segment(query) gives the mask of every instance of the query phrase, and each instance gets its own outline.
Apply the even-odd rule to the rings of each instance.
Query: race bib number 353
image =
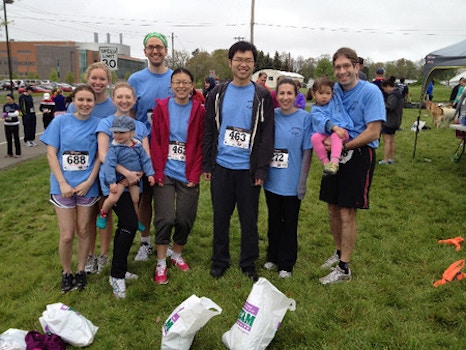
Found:
[[[251,134],[249,130],[244,129],[235,127],[227,126],[225,131],[224,138],[224,144],[228,146],[240,148],[244,149],[248,149],[250,144]]]
[[[89,153],[86,151],[65,151],[62,156],[62,164],[63,170],[68,171],[82,171],[87,169],[89,165]]]

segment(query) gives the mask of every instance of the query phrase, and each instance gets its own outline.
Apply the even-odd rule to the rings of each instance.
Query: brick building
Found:
[[[12,74],[18,79],[23,79],[35,73],[39,78],[44,80],[48,79],[52,70],[55,69],[59,76],[59,80],[63,80],[66,75],[71,72],[75,78],[75,82],[81,82],[81,78],[88,65],[100,60],[99,51],[99,46],[114,46],[118,47],[118,69],[116,72],[119,79],[123,79],[132,73],[142,69],[148,66],[146,60],[130,57],[130,47],[122,44],[96,43],[82,43],[71,41],[10,41],[10,54]],[[6,42],[0,42],[0,78],[9,79],[8,58]]]

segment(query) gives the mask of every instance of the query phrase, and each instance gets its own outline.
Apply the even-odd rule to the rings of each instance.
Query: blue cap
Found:
[[[115,132],[127,132],[135,130],[135,124],[134,120],[130,117],[126,116],[120,116],[122,117],[117,117],[113,120],[112,125],[110,129],[110,131]]]

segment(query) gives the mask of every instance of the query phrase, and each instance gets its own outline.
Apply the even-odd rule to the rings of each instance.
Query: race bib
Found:
[[[228,146],[240,148],[244,149],[248,149],[250,143],[251,135],[250,131],[245,129],[229,126],[227,126],[225,131],[224,138],[224,144]]]
[[[86,151],[65,151],[62,156],[62,164],[63,170],[68,171],[82,171],[87,169],[89,165],[89,153]]]
[[[342,154],[340,160],[340,162],[338,163],[344,164],[348,162],[352,157],[353,153],[353,150],[348,150],[346,154]]]
[[[275,149],[273,155],[272,160],[270,164],[271,167],[278,168],[288,168],[289,157],[288,150],[286,149]]]
[[[175,160],[185,162],[186,160],[186,144],[182,142],[176,141],[170,141],[169,144],[169,149],[168,158],[172,160]]]

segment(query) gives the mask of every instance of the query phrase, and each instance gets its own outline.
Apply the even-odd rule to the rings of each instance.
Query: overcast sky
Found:
[[[324,54],[332,55],[339,47],[346,46],[356,49],[358,55],[374,62],[385,62],[404,58],[414,61],[422,60],[429,52],[453,44],[466,38],[466,0],[352,0],[255,0],[254,42],[258,49],[273,56],[275,52],[289,52],[294,59],[299,56],[316,58]],[[123,43],[130,46],[132,56],[143,58],[142,40],[146,33],[157,30],[169,37],[169,50],[172,49],[172,36],[175,49],[191,52],[198,48],[210,52],[216,49],[228,49],[234,42],[236,36],[250,40],[251,0],[14,0],[13,4],[7,5],[7,17],[9,24],[9,38],[18,41],[42,40],[51,41],[71,40],[82,42],[94,42],[94,32],[99,33],[99,42],[106,43],[106,33],[110,33],[112,42],[119,42],[119,33],[123,33]],[[5,40],[5,33],[2,27],[0,40]]]

